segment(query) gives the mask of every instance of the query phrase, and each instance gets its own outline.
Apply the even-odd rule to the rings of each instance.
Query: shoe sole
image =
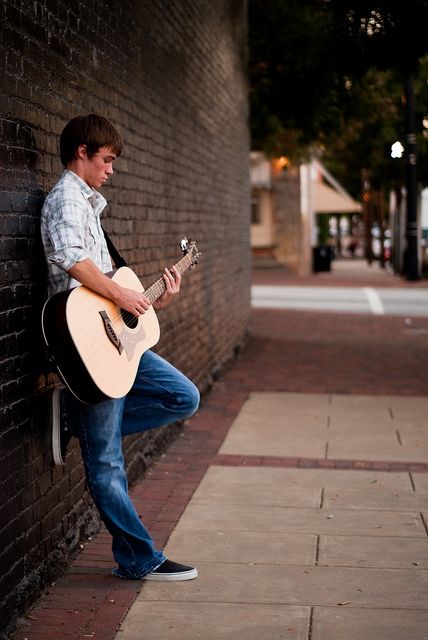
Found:
[[[174,573],[158,573],[154,572],[144,576],[144,580],[151,581],[155,581],[170,582],[191,580],[197,578],[198,574],[197,569],[193,569],[190,571]]]
[[[60,434],[60,398],[61,388],[56,386],[52,393],[52,448],[54,464],[57,466],[64,466],[65,462],[63,459],[61,451]]]

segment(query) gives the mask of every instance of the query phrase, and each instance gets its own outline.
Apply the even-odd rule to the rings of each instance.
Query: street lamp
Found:
[[[406,133],[405,156],[406,194],[406,207],[407,211],[406,220],[406,236],[407,244],[404,257],[404,271],[407,280],[415,281],[420,279],[418,259],[418,235],[417,212],[417,184],[416,161],[416,141],[413,84],[412,76],[408,76],[404,82],[405,104],[405,117]]]
[[[404,147],[400,141],[395,141],[391,146],[391,150],[390,154],[391,158],[402,158],[404,151]]]

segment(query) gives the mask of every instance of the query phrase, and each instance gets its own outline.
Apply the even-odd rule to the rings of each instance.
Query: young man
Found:
[[[151,537],[142,523],[129,497],[121,443],[123,436],[158,427],[191,416],[199,406],[199,392],[192,382],[166,361],[150,350],[142,355],[134,384],[127,396],[92,405],[79,403],[66,389],[53,397],[61,406],[61,420],[58,412],[53,422],[53,441],[55,462],[63,465],[66,444],[71,434],[79,438],[89,489],[103,521],[112,535],[112,550],[119,567],[112,573],[125,578],[172,581],[197,578],[197,569],[167,560],[162,551],[157,550]],[[151,304],[143,293],[122,287],[105,275],[113,269],[100,221],[100,215],[107,202],[98,191],[113,174],[113,163],[122,150],[122,139],[109,120],[95,114],[72,119],[65,127],[60,139],[60,155],[65,171],[46,199],[42,210],[41,231],[48,268],[48,283],[49,295],[83,284],[137,317],[145,312]],[[159,310],[169,304],[179,292],[181,277],[174,267],[164,272],[166,290],[153,306]]]

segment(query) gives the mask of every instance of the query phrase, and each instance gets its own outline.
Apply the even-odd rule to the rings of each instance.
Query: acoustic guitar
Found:
[[[138,318],[85,286],[80,285],[74,288],[51,296],[46,302],[42,311],[42,330],[50,361],[55,365],[63,381],[77,399],[86,404],[92,404],[126,395],[134,383],[139,362],[143,353],[158,342],[160,335],[159,323],[153,305]],[[152,304],[163,294],[167,287],[162,276],[145,290],[136,274],[127,266],[120,268],[108,275],[121,286],[145,293]],[[184,238],[180,243],[184,256],[174,265],[180,274],[197,264],[199,253],[195,243]]]

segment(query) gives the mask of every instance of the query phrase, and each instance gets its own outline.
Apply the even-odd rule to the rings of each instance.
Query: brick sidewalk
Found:
[[[391,461],[328,460],[217,455],[219,448],[244,402],[251,391],[289,391],[311,393],[370,394],[428,396],[428,377],[425,370],[428,354],[428,319],[416,319],[411,326],[406,325],[403,318],[353,315],[316,314],[304,312],[258,310],[252,313],[251,332],[246,349],[217,382],[198,413],[191,420],[182,434],[148,473],[131,491],[137,509],[160,546],[164,545],[210,464],[243,465],[249,466],[322,467],[418,471],[428,472],[428,465],[410,460],[399,463]],[[107,640],[114,637],[118,626],[139,590],[140,583],[117,580],[110,575],[112,564],[109,535],[103,530],[88,542],[67,573],[33,609],[23,621],[23,625],[14,636],[15,640],[96,638]]]

